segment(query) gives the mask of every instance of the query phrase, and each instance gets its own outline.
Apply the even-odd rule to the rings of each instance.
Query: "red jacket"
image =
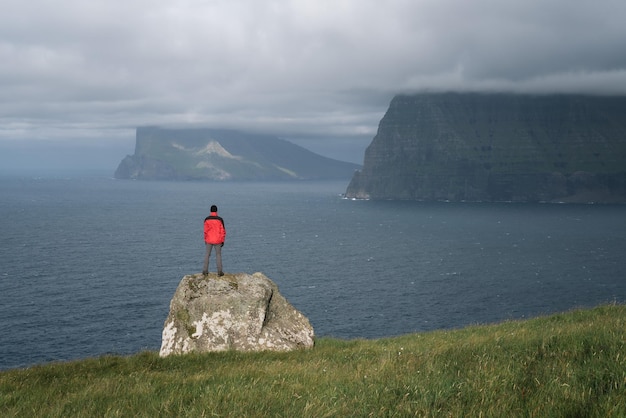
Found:
[[[226,232],[223,219],[218,216],[217,212],[211,212],[210,216],[206,217],[204,221],[204,237],[205,243],[210,244],[221,244],[225,242]]]

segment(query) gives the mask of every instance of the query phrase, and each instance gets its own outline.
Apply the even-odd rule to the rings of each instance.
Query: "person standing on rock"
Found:
[[[218,209],[216,205],[212,205],[210,209],[210,215],[204,219],[204,239],[206,246],[206,250],[202,275],[208,275],[208,269],[210,256],[213,248],[215,248],[217,264],[218,276],[223,276],[222,261],[221,250],[225,242],[226,232],[223,219],[217,213]]]

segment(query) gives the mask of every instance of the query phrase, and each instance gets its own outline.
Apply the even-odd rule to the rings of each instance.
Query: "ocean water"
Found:
[[[392,201],[355,201],[341,198],[348,182],[253,183],[140,182],[119,181],[104,177],[62,178],[1,177],[0,188],[0,369],[90,357],[109,353],[124,354],[160,349],[162,329],[173,293],[183,275],[201,272],[203,255],[202,224],[211,204],[217,204],[226,224],[228,236],[223,251],[225,272],[262,272],[275,281],[286,298],[310,319],[317,335],[344,338],[374,338],[523,318],[614,302],[623,303],[626,298],[626,205],[582,205],[435,203]],[[209,269],[216,270],[213,258]]]

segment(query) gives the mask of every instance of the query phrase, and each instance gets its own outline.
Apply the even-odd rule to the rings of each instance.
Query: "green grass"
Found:
[[[0,372],[0,416],[98,417],[258,417],[401,417],[410,416],[433,417],[626,417],[626,306],[611,305],[528,320],[372,340],[319,339],[312,350],[284,353],[249,353],[229,352],[159,358],[157,353],[145,352],[128,357],[108,356],[64,363],[56,363]]]

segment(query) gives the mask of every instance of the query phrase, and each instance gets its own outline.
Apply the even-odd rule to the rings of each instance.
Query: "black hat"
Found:
[[[216,205],[212,205],[210,209],[211,212],[217,212],[218,210],[217,206]]]

